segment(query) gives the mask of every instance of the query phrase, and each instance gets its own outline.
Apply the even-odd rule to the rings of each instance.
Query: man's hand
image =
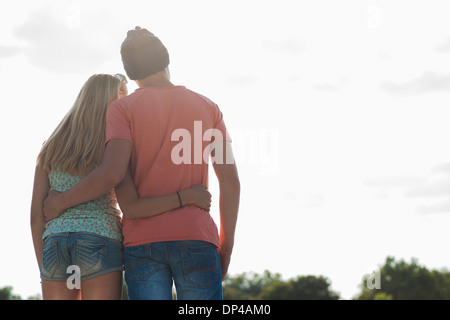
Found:
[[[217,249],[220,261],[220,265],[222,274],[222,280],[223,282],[227,274],[229,265],[230,263],[232,251],[220,247]]]
[[[50,190],[47,197],[44,202],[44,205],[43,209],[46,221],[47,222],[54,219],[58,217],[63,213],[64,209],[60,205],[61,193],[54,190]]]

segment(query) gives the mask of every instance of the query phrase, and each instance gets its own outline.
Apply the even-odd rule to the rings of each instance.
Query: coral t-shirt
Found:
[[[108,107],[106,125],[106,143],[113,139],[126,139],[132,143],[131,172],[140,197],[158,196],[173,193],[200,183],[208,185],[208,155],[212,135],[215,139],[230,140],[221,112],[216,104],[207,98],[182,86],[171,87],[146,87],[140,88],[130,95],[115,101]],[[123,226],[124,246],[131,246],[162,241],[189,240],[203,240],[219,246],[219,238],[217,226],[208,212],[192,205],[188,205],[159,215],[143,219],[130,220],[123,216]]]

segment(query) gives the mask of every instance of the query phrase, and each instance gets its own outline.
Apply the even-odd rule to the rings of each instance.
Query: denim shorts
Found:
[[[100,276],[113,271],[123,271],[123,252],[122,243],[116,240],[90,233],[78,232],[61,233],[53,234],[44,239],[43,260],[40,269],[41,279],[53,281],[66,281],[73,273],[73,269],[68,266],[75,266],[79,268],[80,272],[80,279],[85,280]]]
[[[125,277],[129,300],[171,300],[173,283],[176,290],[176,296],[178,300],[223,300],[220,262],[216,247],[212,243],[194,240],[187,240],[183,241],[173,241],[159,242],[127,247],[124,248]]]

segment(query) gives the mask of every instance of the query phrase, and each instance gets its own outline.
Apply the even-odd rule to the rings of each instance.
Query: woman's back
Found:
[[[117,206],[117,202],[114,190],[111,190],[110,192],[94,200],[76,206],[68,209],[59,217],[48,222],[47,227],[43,235],[43,239],[52,234],[66,232],[87,232],[110,238],[116,240],[122,241],[121,222],[121,213]],[[80,177],[64,172],[62,172],[57,168],[50,172],[48,176],[50,184],[50,188],[59,192],[63,192],[71,188],[80,181]]]

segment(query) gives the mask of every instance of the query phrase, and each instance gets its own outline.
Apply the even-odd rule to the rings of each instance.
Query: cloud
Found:
[[[450,162],[446,162],[448,163],[443,163],[435,166],[432,168],[432,172],[435,173],[439,174],[440,173],[444,173],[450,175]]]
[[[336,92],[340,90],[350,83],[350,81],[349,80],[344,78],[345,79],[340,79],[342,80],[337,83],[322,83],[314,84],[313,87],[316,90],[324,92]]]
[[[450,213],[450,163],[444,163],[435,166],[432,168],[429,176],[425,177],[410,175],[397,175],[364,179],[363,183],[368,186],[378,188],[377,198],[382,199],[387,198],[390,191],[394,191],[399,196],[410,201],[413,199],[417,202],[416,212],[420,214],[441,213],[446,212]]]
[[[447,177],[447,179],[433,180],[427,182],[422,185],[415,187],[411,188],[406,191],[405,196],[410,197],[427,197],[446,196],[450,196],[450,181]]]
[[[450,52],[450,37],[449,37],[441,43],[437,44],[435,47],[435,51],[439,52],[440,53],[446,53]]]
[[[311,208],[323,206],[325,203],[325,199],[322,195],[318,194],[314,194],[314,195],[305,196],[304,198],[299,199],[298,203],[298,207],[301,208]]]
[[[443,163],[433,167],[431,170],[432,175],[422,183],[418,185],[410,187],[405,193],[405,196],[410,197],[449,197],[450,200],[450,163]]]
[[[388,82],[380,84],[380,88],[386,92],[393,95],[403,96],[412,95],[423,94],[433,92],[445,92],[450,93],[450,74],[443,74],[431,71],[427,71],[417,78],[409,82],[399,83]]]
[[[299,195],[291,190],[285,190],[283,194],[284,198],[290,201],[294,201],[296,205],[297,208],[312,208],[319,207],[325,205],[325,198],[323,195],[319,194]]]
[[[102,24],[97,23],[93,12],[83,12],[76,6],[69,7],[61,6],[47,6],[34,11],[23,24],[13,29],[13,35],[25,45],[18,47],[8,47],[3,57],[23,53],[32,65],[57,73],[75,73],[92,70],[99,65],[119,54],[118,43],[114,43],[114,31]],[[109,49],[118,48],[114,52]],[[103,16],[108,13],[104,10]]]
[[[367,178],[363,180],[363,183],[368,186],[374,187],[385,188],[402,188],[414,186],[421,185],[427,180],[421,177],[416,176],[402,175],[397,176],[390,176],[371,178]]]
[[[431,170],[432,174],[428,180],[420,186],[416,186],[406,191],[405,196],[415,198],[421,198],[434,202],[431,204],[422,204],[417,207],[417,212],[421,214],[442,213],[450,213],[450,163],[443,163],[433,167]]]
[[[444,213],[449,213],[450,211],[450,199],[448,199],[448,200],[431,205],[419,205],[416,211],[420,214],[425,214]]]
[[[230,76],[227,81],[228,84],[234,86],[245,86],[253,84],[257,82],[258,80],[258,78],[254,76],[250,75],[240,75],[236,74]]]
[[[276,52],[295,55],[304,52],[306,49],[306,45],[300,39],[292,38],[285,38],[287,39],[273,40],[269,40],[265,41],[264,46],[270,50]]]
[[[334,84],[326,83],[321,83],[319,84],[315,84],[314,83],[313,88],[319,91],[326,91],[330,92],[337,91],[339,90],[339,86],[338,86]]]
[[[21,53],[23,49],[21,47],[17,46],[10,46],[0,45],[0,58],[9,58],[17,55]]]

